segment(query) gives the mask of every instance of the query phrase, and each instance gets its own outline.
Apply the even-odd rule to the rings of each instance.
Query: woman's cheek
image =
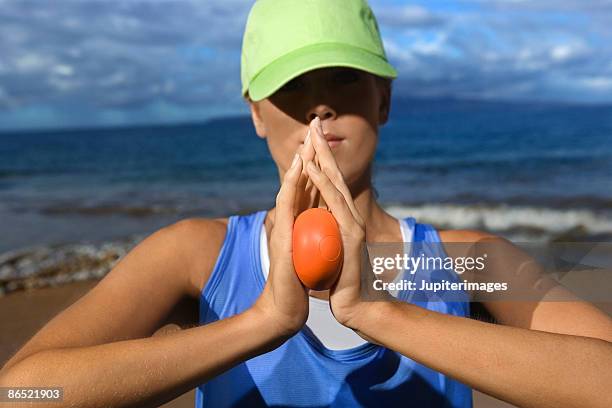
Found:
[[[278,165],[282,168],[284,163],[288,164],[286,168],[288,168],[293,157],[298,148],[299,144],[294,146],[287,140],[279,140],[273,136],[268,136],[267,138],[268,148],[273,159],[276,163]]]
[[[353,160],[361,165],[361,167],[366,168],[370,162],[374,159],[374,157],[376,150],[377,139],[376,135],[367,135],[366,137],[362,138],[362,142],[357,146],[355,150],[352,154]]]

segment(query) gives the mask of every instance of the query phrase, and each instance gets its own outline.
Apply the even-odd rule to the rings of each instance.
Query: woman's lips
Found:
[[[330,148],[332,148],[336,147],[341,144],[341,142],[346,138],[330,133],[325,133],[324,131],[324,137],[327,141]],[[302,143],[305,143],[305,140],[302,140]]]
[[[330,133],[324,133],[324,136],[327,141],[330,148],[333,148],[339,145],[340,145],[344,138],[335,135]]]

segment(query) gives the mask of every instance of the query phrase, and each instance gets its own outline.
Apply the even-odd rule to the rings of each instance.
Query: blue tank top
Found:
[[[195,407],[249,407],[272,406],[317,407],[370,407],[374,406],[437,407],[472,407],[472,393],[469,387],[387,348],[369,342],[350,349],[332,350],[325,347],[306,325],[299,332],[276,349],[248,360],[197,387]],[[260,259],[260,233],[266,214],[266,209],[246,215],[236,215],[229,217],[226,235],[213,270],[200,296],[199,322],[203,325],[243,312],[255,302],[265,285]],[[426,245],[441,241],[436,231],[431,225],[416,223],[411,216],[404,219],[411,226],[414,233],[411,256],[416,256],[415,251],[421,251],[429,255],[445,256],[441,245]],[[469,316],[469,303],[467,298],[463,301],[433,301],[416,297],[406,298],[400,292],[398,298],[435,311],[461,316]],[[452,273],[435,271],[428,280],[457,280]]]

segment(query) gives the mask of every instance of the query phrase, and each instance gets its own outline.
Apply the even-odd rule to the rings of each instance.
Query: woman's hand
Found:
[[[299,152],[303,165],[299,178],[297,187],[299,192],[294,205],[295,211],[294,213],[298,215],[305,210],[318,207],[325,204],[323,203],[318,190],[310,178],[305,167],[309,161],[314,161],[318,166],[318,159],[313,145],[311,136],[315,130],[313,126],[314,120],[309,123],[307,135]]]
[[[307,172],[313,183],[320,192],[339,225],[343,245],[344,255],[342,267],[339,278],[330,290],[330,306],[335,317],[341,324],[356,330],[359,310],[371,301],[378,300],[390,301],[394,299],[387,291],[374,291],[372,284],[375,276],[371,270],[365,242],[366,233],[365,224],[355,205],[348,187],[323,134],[320,121],[317,117],[311,127],[312,141],[320,166],[319,167],[311,161],[307,165]],[[366,266],[368,271],[361,272],[362,265]]]
[[[270,319],[278,329],[280,337],[290,337],[302,328],[307,319],[308,313],[308,292],[295,273],[292,258],[292,237],[295,215],[294,211],[297,198],[302,192],[298,187],[298,182],[302,169],[302,161],[299,148],[291,166],[285,173],[276,201],[274,224],[271,230],[270,243],[270,272],[264,289],[252,308],[265,319]]]

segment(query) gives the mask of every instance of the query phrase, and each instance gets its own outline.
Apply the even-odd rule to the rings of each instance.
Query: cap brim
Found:
[[[362,70],[381,77],[396,78],[398,73],[388,62],[379,56],[360,48],[345,44],[333,43],[327,43],[308,46],[289,53],[271,63],[253,78],[248,88],[249,96],[254,102],[267,98],[289,81],[297,76],[314,69],[329,67],[348,67]]]

